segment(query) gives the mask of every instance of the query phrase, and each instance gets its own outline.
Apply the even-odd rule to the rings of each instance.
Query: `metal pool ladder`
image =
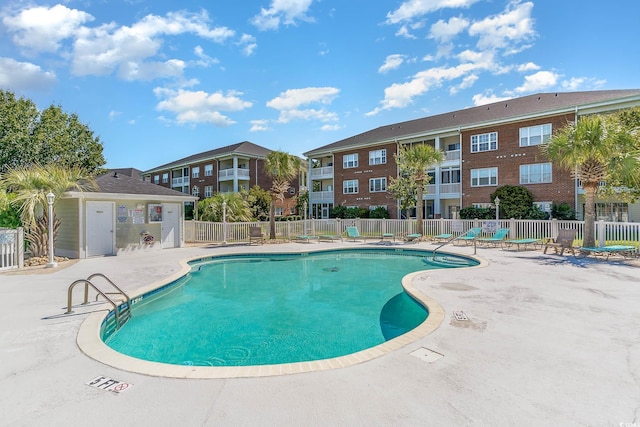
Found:
[[[100,294],[113,306],[116,330],[126,323],[131,317],[131,301],[129,296],[119,287],[115,283],[102,273],[94,273],[86,279],[79,279],[74,281],[68,288],[68,293],[67,310],[64,314],[69,314],[73,313],[72,306],[72,294],[74,287],[80,283],[84,283],[85,287],[84,294],[84,300],[83,304],[88,304],[89,290],[89,286],[97,292],[96,298],[96,302]],[[102,278],[117,291],[108,292],[104,291],[95,285],[92,280],[98,277]],[[125,303],[118,306],[115,300],[108,295],[120,295],[124,297]]]

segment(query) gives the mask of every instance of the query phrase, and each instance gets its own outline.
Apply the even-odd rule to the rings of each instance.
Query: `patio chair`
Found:
[[[318,236],[308,235],[300,235],[295,237],[295,241],[300,242],[309,243],[312,241],[310,240],[318,239]]]
[[[422,236],[422,234],[417,233],[413,233],[407,235],[403,238],[405,242],[410,243],[410,242],[417,243],[420,239]]]
[[[342,237],[340,236],[329,234],[322,234],[318,235],[318,241],[323,241],[332,242],[338,240],[342,241]]]
[[[478,238],[482,231],[480,227],[474,227],[469,230],[464,234],[454,239],[454,242],[457,241],[465,242],[465,244],[470,244],[468,243],[472,242]]]
[[[452,239],[453,235],[454,234],[448,233],[441,233],[443,234],[436,235],[431,237],[431,241],[432,240],[436,243],[443,243],[447,242]]]
[[[346,226],[346,231],[348,239],[352,239],[354,241],[358,239],[365,241],[365,238],[361,235],[360,234],[357,227],[355,226]]]
[[[585,257],[589,255],[593,255],[597,260],[599,255],[603,257],[607,261],[611,255],[621,255],[624,259],[636,257],[638,253],[636,246],[626,245],[608,245],[610,246],[594,247],[582,247],[578,248],[580,255]]]
[[[569,250],[575,257],[575,251],[573,245],[577,232],[577,230],[571,229],[560,229],[556,238],[552,240],[545,241],[544,249],[543,253],[546,254],[549,248],[554,248],[554,253],[558,254],[563,255],[565,250]]]
[[[478,238],[477,241],[478,243],[496,246],[502,243],[508,236],[509,228],[499,228],[491,237],[483,238]]]
[[[259,242],[261,244],[265,243],[264,242],[264,235],[262,231],[261,227],[250,227],[249,232],[249,244],[251,244],[255,241]]]
[[[521,239],[515,239],[507,240],[503,241],[503,248],[510,248],[515,245],[517,251],[520,251],[523,246],[525,250],[529,246],[533,247],[535,250],[537,246],[542,247],[542,239],[528,238]]]

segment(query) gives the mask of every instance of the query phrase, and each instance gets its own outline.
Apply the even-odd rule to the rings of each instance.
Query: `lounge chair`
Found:
[[[573,242],[577,233],[577,230],[571,229],[560,229],[557,237],[552,240],[548,240],[545,244],[543,253],[546,254],[549,248],[553,248],[555,253],[558,254],[563,255],[565,250],[569,250],[575,257],[575,251],[573,246]]]
[[[496,246],[502,243],[508,236],[509,228],[499,228],[491,237],[483,238],[478,238],[477,241],[478,243]]]
[[[249,234],[249,244],[252,244],[254,240],[262,244],[264,243],[264,236],[262,232],[261,227],[250,227]]]
[[[472,242],[478,238],[482,231],[480,227],[474,227],[469,230],[464,234],[454,239],[454,242],[457,241],[465,242],[465,244],[470,244],[468,243]]]
[[[413,234],[408,234],[403,238],[405,242],[409,243],[410,242],[417,243],[420,239],[422,236],[422,234],[416,233],[411,233]]]
[[[353,226],[346,226],[346,231],[348,239],[352,239],[354,241],[358,239],[365,241],[365,238],[361,235],[360,234],[357,227]]]
[[[608,245],[610,246],[596,247],[582,247],[578,248],[581,255],[585,256],[592,255],[598,260],[598,256],[602,256],[607,260],[612,255],[619,255],[626,259],[627,258],[632,258],[637,256],[638,252],[636,246],[624,245]]]
[[[307,243],[310,243],[311,240],[318,239],[318,237],[317,236],[307,235],[300,235],[295,237],[295,241]]]
[[[318,236],[318,240],[321,241],[325,241],[332,242],[338,240],[342,241],[342,237],[340,236],[329,234],[321,234],[319,235]]]
[[[452,239],[453,238],[453,234],[449,233],[443,233],[441,234],[430,237],[432,238],[430,239],[437,243],[443,243],[448,241]]]
[[[380,241],[383,242],[387,239],[393,242],[395,242],[395,234],[393,233],[383,233],[381,236],[381,237]]]
[[[520,250],[523,246],[525,250],[528,246],[532,246],[535,250],[538,245],[541,247],[542,245],[542,240],[533,238],[527,238],[523,239],[516,239],[506,240],[502,242],[503,248],[510,248],[515,245],[517,251],[521,251]]]

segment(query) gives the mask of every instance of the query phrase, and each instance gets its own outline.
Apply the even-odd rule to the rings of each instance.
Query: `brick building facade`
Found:
[[[432,178],[425,195],[425,218],[456,218],[460,208],[474,206],[491,206],[490,194],[503,185],[525,186],[533,195],[535,203],[548,212],[552,203],[569,203],[581,216],[583,201],[582,191],[570,173],[553,165],[545,156],[540,147],[556,130],[584,115],[611,112],[640,105],[640,89],[559,93],[542,93],[380,127],[304,153],[309,159],[308,182],[311,214],[317,218],[328,218],[333,206],[372,208],[379,206],[386,206],[392,219],[402,216],[396,199],[383,188],[398,172],[394,157],[401,145],[428,144],[444,152],[445,160],[429,172]],[[602,206],[603,215],[598,219],[627,220],[640,219],[640,207],[630,207],[623,203],[611,202]]]

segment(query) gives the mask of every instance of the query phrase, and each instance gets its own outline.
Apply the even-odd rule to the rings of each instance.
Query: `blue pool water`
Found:
[[[400,285],[402,277],[414,271],[444,267],[424,261],[430,252],[406,250],[375,250],[371,249],[295,254],[238,255],[212,258],[192,263],[192,272],[183,279],[134,305],[131,319],[119,330],[105,339],[106,344],[120,352],[140,359],[182,365],[213,366],[241,366],[299,362],[338,357],[375,346],[409,331],[424,321],[428,314],[425,308],[405,293]],[[474,265],[475,261],[457,257],[456,267]]]

